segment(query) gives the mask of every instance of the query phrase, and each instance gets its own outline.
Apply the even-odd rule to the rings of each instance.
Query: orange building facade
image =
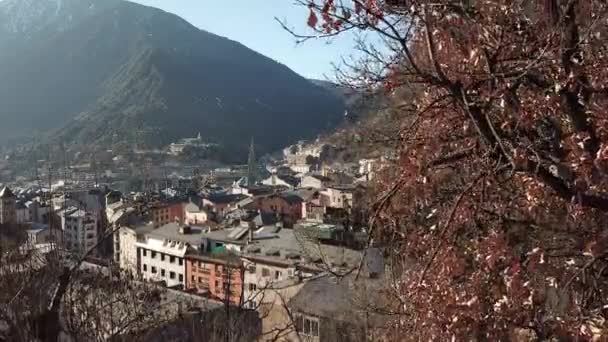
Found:
[[[230,303],[236,305],[241,305],[243,288],[244,268],[240,261],[228,261],[221,258],[213,258],[206,256],[193,254],[185,256],[186,264],[186,289],[219,301],[224,301],[228,298]]]

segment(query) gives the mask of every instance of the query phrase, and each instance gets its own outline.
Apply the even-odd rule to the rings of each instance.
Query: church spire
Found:
[[[254,140],[252,136],[252,138],[251,143],[249,151],[248,162],[248,167],[247,182],[248,186],[252,186],[256,184],[257,180],[257,166],[255,156],[254,144]]]

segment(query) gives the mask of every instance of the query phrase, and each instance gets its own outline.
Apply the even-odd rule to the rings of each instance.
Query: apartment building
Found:
[[[58,214],[61,219],[62,238],[65,247],[69,250],[81,253],[85,253],[96,246],[98,242],[98,232],[97,228],[98,222],[98,217],[96,213],[92,213],[80,208],[72,207],[68,207],[58,212]]]
[[[186,271],[185,256],[189,251],[194,252],[200,249],[203,230],[199,227],[186,226],[173,222],[154,229],[146,234],[140,239],[136,243],[139,273],[144,280],[159,282],[163,282],[169,287],[186,288]]]
[[[191,253],[186,255],[186,289],[195,291],[195,292],[223,302],[227,301],[232,304],[236,305],[240,305],[242,300],[244,269],[242,263],[239,258],[231,254],[223,253],[219,255],[204,255]]]

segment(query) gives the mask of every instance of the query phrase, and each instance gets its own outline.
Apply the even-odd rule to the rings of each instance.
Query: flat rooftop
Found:
[[[182,242],[195,245],[199,244],[205,236],[204,228],[197,226],[189,225],[190,229],[190,233],[186,234],[180,233],[180,227],[184,227],[177,223],[169,223],[159,227],[150,231],[146,236],[164,239],[168,239],[174,241]]]

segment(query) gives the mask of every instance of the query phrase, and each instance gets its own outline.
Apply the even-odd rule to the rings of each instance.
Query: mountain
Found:
[[[3,0],[0,4],[0,101],[4,110],[0,110],[0,141],[34,135],[77,146],[110,145],[122,142],[144,141],[150,146],[162,146],[183,137],[195,136],[199,131],[205,140],[234,148],[245,148],[253,136],[261,151],[273,150],[302,138],[309,138],[337,125],[344,111],[344,103],[325,89],[310,82],[284,66],[238,43],[199,29],[178,17],[160,10],[121,0]]]
[[[327,90],[342,101],[344,102],[347,107],[355,106],[360,101],[363,96],[362,91],[357,90],[344,85],[339,84],[329,81],[325,80],[313,79],[309,79],[310,82],[314,84]]]

